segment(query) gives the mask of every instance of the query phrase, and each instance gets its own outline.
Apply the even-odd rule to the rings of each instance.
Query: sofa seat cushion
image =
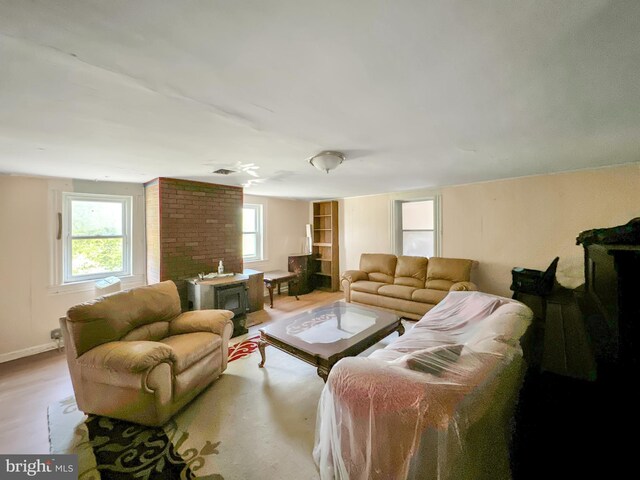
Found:
[[[358,281],[350,285],[351,290],[361,292],[368,293],[377,294],[379,289],[384,286],[389,285],[383,282],[365,281]]]
[[[445,298],[448,293],[448,291],[430,289],[426,288],[427,289],[417,289],[413,291],[411,299],[418,302],[433,304],[437,304]]]
[[[408,300],[412,300],[412,294],[417,288],[407,286],[399,285],[384,285],[378,289],[378,294],[384,296],[402,299]]]
[[[448,292],[454,283],[448,280],[436,279],[434,280],[427,280],[425,286],[427,289],[444,291]]]
[[[218,335],[206,332],[193,333],[174,335],[161,340],[161,343],[168,345],[173,351],[176,357],[175,366],[175,373],[179,373],[184,371],[204,357],[220,348],[223,339]]]

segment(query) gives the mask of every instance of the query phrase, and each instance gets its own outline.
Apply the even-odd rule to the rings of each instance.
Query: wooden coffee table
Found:
[[[390,334],[396,331],[401,335],[405,332],[399,316],[391,313],[345,302],[336,302],[332,304],[317,308],[274,323],[260,329],[259,349],[261,356],[260,368],[264,367],[266,359],[265,346],[270,345],[316,367],[318,375],[325,381],[333,365],[344,357],[356,356]]]

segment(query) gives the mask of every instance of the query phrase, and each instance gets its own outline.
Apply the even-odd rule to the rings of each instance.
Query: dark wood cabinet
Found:
[[[314,274],[317,270],[317,262],[312,254],[297,254],[288,256],[288,271],[290,272],[299,273],[299,278],[297,288],[294,292],[289,291],[289,295],[293,295],[295,293],[301,295],[309,293],[314,290]]]
[[[610,339],[598,339],[608,348],[604,350],[605,355],[611,357],[604,360],[612,361],[624,369],[637,370],[640,344],[639,332],[640,328],[640,303],[637,298],[640,285],[640,245],[619,245],[591,244],[585,246],[585,288],[588,297],[604,322],[602,333],[610,335]]]

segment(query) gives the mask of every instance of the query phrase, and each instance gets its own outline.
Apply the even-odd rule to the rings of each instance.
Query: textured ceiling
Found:
[[[0,172],[142,183],[158,176],[188,178],[217,183],[251,184],[246,193],[305,198],[340,197],[471,182],[640,161],[640,1],[566,0],[407,1],[333,0],[176,1],[0,0]],[[348,160],[328,175],[314,169],[305,160],[324,149],[344,150]],[[224,178],[210,173],[221,167],[240,172]]]

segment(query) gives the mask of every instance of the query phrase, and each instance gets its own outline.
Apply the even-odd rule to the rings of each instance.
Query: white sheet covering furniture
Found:
[[[532,310],[517,301],[478,292],[451,292],[444,300],[430,311],[409,331],[384,349],[376,351],[369,358],[357,357],[343,359],[332,368],[319,402],[314,457],[322,479],[372,480],[377,479],[510,479],[508,450],[511,432],[511,420],[525,368],[519,341],[532,320]]]

